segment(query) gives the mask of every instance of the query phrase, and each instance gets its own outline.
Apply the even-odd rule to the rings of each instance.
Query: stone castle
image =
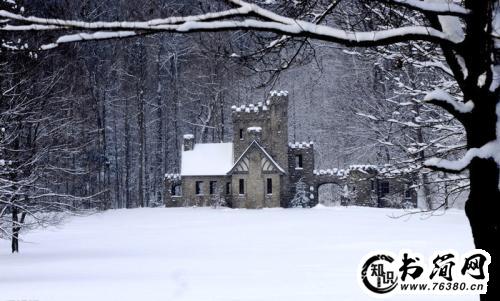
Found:
[[[284,91],[273,91],[265,101],[252,104],[232,107],[233,138],[231,143],[211,143],[195,144],[195,136],[190,134],[184,135],[180,174],[166,174],[165,204],[167,207],[224,205],[236,208],[290,207],[299,194],[305,202],[301,202],[302,206],[309,207],[318,204],[318,186],[330,183],[341,185],[343,190],[342,196],[344,203],[384,207],[389,206],[413,206],[416,202],[416,193],[410,187],[410,182],[407,177],[383,176],[379,168],[374,166],[352,166],[345,170],[333,169],[315,171],[314,142],[290,142],[288,134],[288,93]]]

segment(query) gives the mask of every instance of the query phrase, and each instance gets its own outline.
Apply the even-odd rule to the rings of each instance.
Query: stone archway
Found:
[[[324,206],[330,207],[334,207],[344,205],[344,196],[343,198],[344,190],[344,186],[337,182],[325,182],[317,185],[317,198],[318,203]]]

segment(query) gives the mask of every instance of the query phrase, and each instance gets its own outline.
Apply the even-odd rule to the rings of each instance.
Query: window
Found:
[[[226,185],[226,195],[232,194],[231,193],[231,182],[227,182]]]
[[[209,191],[210,195],[212,195],[216,193],[216,191],[217,181],[210,181],[209,186]]]
[[[181,196],[182,192],[181,194],[181,185],[174,185],[176,186],[172,186],[171,191],[171,195],[174,196]]]
[[[295,155],[295,168],[303,168],[303,159],[302,154],[299,154]]]
[[[380,191],[382,195],[385,195],[389,193],[390,192],[389,183],[388,181],[382,181],[380,184]]]
[[[241,140],[245,139],[243,137],[244,130],[242,129],[241,129],[239,131],[239,139]]]
[[[404,194],[406,199],[411,199],[412,197],[412,191],[409,187],[409,185],[405,185],[405,194]]]
[[[245,188],[244,179],[239,179],[239,194],[241,195],[245,194]]]
[[[375,181],[373,180],[371,180],[371,191],[375,191]]]
[[[267,190],[267,194],[272,194],[273,190],[272,185],[272,178],[267,178],[267,187],[266,185],[267,189],[265,190]]]
[[[195,185],[195,189],[196,195],[202,195],[203,193],[203,181],[196,181]]]

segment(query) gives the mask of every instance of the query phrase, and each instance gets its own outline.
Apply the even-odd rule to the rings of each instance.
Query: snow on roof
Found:
[[[192,150],[182,152],[181,165],[181,176],[203,176],[222,175],[226,175],[232,167],[233,163],[233,143],[202,143],[200,144],[195,144],[194,149]]]
[[[182,137],[185,139],[194,139],[194,135],[192,134],[186,134]]]

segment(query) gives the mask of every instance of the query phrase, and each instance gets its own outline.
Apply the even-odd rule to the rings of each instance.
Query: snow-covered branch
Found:
[[[468,9],[456,4],[448,2],[435,2],[415,0],[387,0],[383,1],[393,3],[413,9],[421,11],[427,13],[437,13],[440,15],[447,15],[464,16],[470,13]]]
[[[473,159],[477,158],[484,159],[493,159],[500,167],[500,104],[496,104],[496,109],[497,120],[496,129],[496,139],[478,148],[473,148],[469,149],[466,153],[461,159],[454,161],[437,158],[431,158],[425,161],[424,165],[434,169],[439,170],[450,172],[458,172],[462,171],[468,167]],[[499,183],[499,190],[500,188],[500,181]]]
[[[465,103],[457,101],[457,100],[445,91],[440,89],[437,89],[429,93],[424,97],[424,101],[430,103],[437,105],[443,108],[453,115],[458,118],[464,114],[469,113],[474,109],[474,104],[471,100]]]
[[[463,157],[458,160],[449,160],[438,158],[431,158],[425,161],[424,164],[426,166],[438,170],[449,172],[460,172],[466,169],[474,158],[488,159],[490,158],[496,161],[500,166],[500,142],[496,140],[486,144],[480,148],[475,148],[469,149]]]
[[[46,45],[41,49],[49,49],[63,43],[69,43],[81,41],[129,37],[160,32],[189,32],[220,31],[250,29],[258,31],[274,32],[279,34],[306,37],[353,46],[369,46],[384,45],[411,40],[422,40],[453,45],[462,42],[453,36],[428,26],[407,26],[371,31],[356,32],[287,17],[272,12],[257,5],[237,0],[229,0],[236,8],[204,14],[188,16],[171,17],[140,22],[87,22],[72,20],[53,19],[34,17],[27,17],[4,10],[0,11],[0,17],[23,24],[6,24],[0,27],[0,30],[18,31],[37,30],[47,30],[54,31],[59,30],[86,31],[86,33],[73,34],[60,36],[55,43]],[[425,9],[430,11],[441,10],[441,5],[431,5]],[[408,5],[417,6],[412,0]],[[453,7],[450,11],[456,12],[457,8]],[[405,1],[395,1],[401,4]],[[232,19],[237,16],[241,18]]]

